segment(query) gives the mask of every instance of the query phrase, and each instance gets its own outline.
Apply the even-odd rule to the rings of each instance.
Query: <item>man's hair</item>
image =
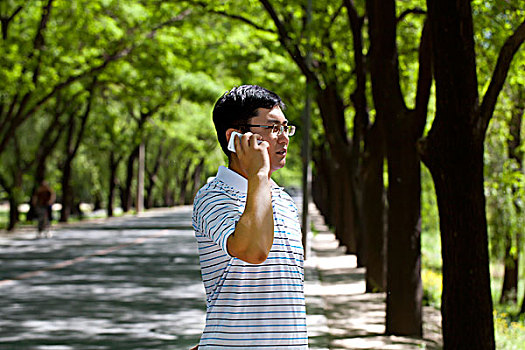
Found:
[[[243,125],[248,123],[249,119],[256,116],[258,108],[270,109],[276,106],[278,106],[284,110],[285,106],[280,97],[275,93],[257,85],[242,85],[224,93],[217,101],[213,110],[213,120],[217,134],[218,140],[224,153],[229,157],[231,152],[227,148],[226,131],[230,128],[239,129],[242,133],[246,132],[249,129]]]

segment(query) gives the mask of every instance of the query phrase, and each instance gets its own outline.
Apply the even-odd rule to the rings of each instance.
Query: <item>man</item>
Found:
[[[35,208],[38,220],[38,229],[37,238],[48,236],[46,237],[51,238],[52,234],[48,229],[49,218],[51,205],[55,202],[55,194],[47,182],[48,181],[43,180],[37,189],[35,194],[33,198],[33,204]]]
[[[282,111],[284,104],[276,94],[259,86],[243,85],[226,92],[216,103],[213,112],[213,118],[219,142],[229,161],[229,168],[220,167],[216,177],[198,192],[194,201],[193,224],[199,248],[202,277],[207,297],[207,311],[206,324],[198,349],[308,349],[304,292],[303,248],[301,244],[301,233],[296,206],[288,194],[271,180],[271,174],[285,165],[289,137],[295,133],[295,127],[289,125]],[[235,153],[228,151],[227,144],[234,131],[245,134],[241,138],[235,137]]]

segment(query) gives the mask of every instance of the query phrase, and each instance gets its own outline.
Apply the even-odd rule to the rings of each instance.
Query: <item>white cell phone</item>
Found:
[[[231,134],[228,144],[227,149],[232,152],[236,153],[234,141],[236,136],[240,137],[238,138],[240,139],[243,135],[244,134],[234,131]],[[262,143],[262,140],[257,140],[258,145],[259,144]]]
[[[231,134],[228,145],[228,150],[235,153],[236,152],[235,147],[234,141],[236,136],[237,136],[240,138],[241,138],[243,134],[235,131],[234,130]]]

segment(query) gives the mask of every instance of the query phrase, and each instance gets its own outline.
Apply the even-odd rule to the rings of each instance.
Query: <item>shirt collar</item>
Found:
[[[230,169],[220,165],[216,178],[221,181],[241,192],[247,193],[248,182],[247,179],[242,176],[234,171]]]
[[[221,181],[241,192],[247,193],[248,183],[247,179],[241,175],[234,171],[224,166],[220,166],[217,173],[216,178]],[[272,179],[271,182],[271,187],[274,189],[283,189],[276,184]]]

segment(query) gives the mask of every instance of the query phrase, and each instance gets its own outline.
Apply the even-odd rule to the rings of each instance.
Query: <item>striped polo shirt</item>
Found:
[[[308,343],[304,291],[303,249],[297,208],[290,196],[280,187],[273,185],[271,190],[274,221],[274,241],[268,257],[262,264],[251,264],[229,255],[226,244],[228,237],[233,233],[245,207],[248,183],[246,179],[228,168],[220,167],[215,178],[200,189],[194,200],[193,225],[199,249],[201,272],[207,298],[207,308],[206,325],[199,344],[199,349],[308,349]]]

